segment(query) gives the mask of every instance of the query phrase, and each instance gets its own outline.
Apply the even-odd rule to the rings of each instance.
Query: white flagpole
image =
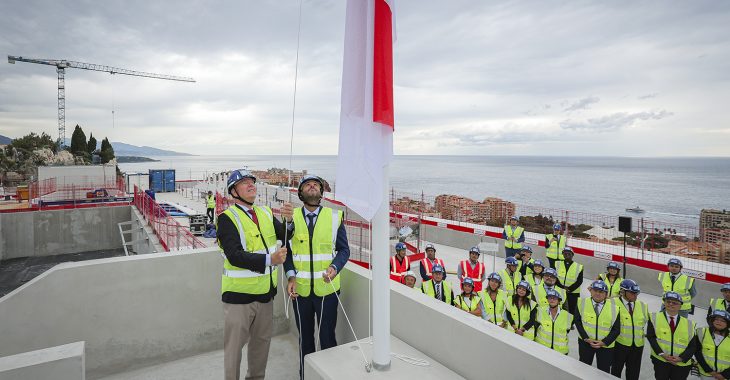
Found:
[[[388,192],[389,182],[388,178],[389,164],[383,168],[383,185],[382,190],[383,200],[372,221],[372,240],[373,244],[371,254],[373,301],[372,315],[373,325],[373,368],[383,371],[390,369],[390,289],[389,266],[389,201]]]

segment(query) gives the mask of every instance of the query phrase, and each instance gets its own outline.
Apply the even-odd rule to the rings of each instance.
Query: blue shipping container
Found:
[[[149,169],[149,188],[155,192],[175,192],[175,170],[170,169],[166,170],[155,170]]]

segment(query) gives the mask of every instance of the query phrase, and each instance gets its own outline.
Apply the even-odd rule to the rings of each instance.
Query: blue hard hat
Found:
[[[493,279],[501,283],[502,282],[502,278],[501,277],[498,273],[494,272],[490,273],[487,278],[489,279],[487,280],[491,280]]]
[[[404,250],[406,249],[406,245],[402,242],[398,242],[397,244],[396,242],[395,249],[397,251]]]
[[[462,286],[465,285],[469,285],[473,287],[474,286],[474,282],[472,278],[468,277],[465,277],[462,282]]]
[[[530,286],[529,282],[525,281],[526,280],[522,280],[518,282],[517,287],[521,287],[525,288],[528,292],[531,290],[531,286]]]
[[[526,251],[531,253],[533,252],[531,247],[527,245],[524,245],[521,249],[521,251]]]
[[[624,279],[620,284],[620,289],[626,291],[628,291],[634,293],[640,293],[640,288],[638,284],[633,280],[629,279]]]
[[[722,285],[721,290],[722,291],[730,290],[730,283],[726,283]]]
[[[227,181],[227,190],[229,194],[236,183],[246,178],[252,178],[255,184],[257,178],[246,169],[238,169],[231,172]]]
[[[719,309],[715,309],[710,315],[708,319],[713,319],[716,317],[720,317],[725,318],[726,322],[730,323],[730,313],[729,313],[725,310]]]
[[[517,265],[517,260],[513,257],[507,257],[505,260],[506,265]]]
[[[609,262],[607,265],[607,269],[613,268],[614,269],[620,270],[621,269],[619,264],[615,262]]]
[[[519,221],[519,217],[515,215],[514,215],[509,219]]]
[[[432,273],[441,272],[439,273],[444,273],[444,268],[439,264],[435,264],[432,269]]]
[[[681,267],[683,267],[683,265],[681,261],[679,259],[675,258],[671,258],[668,262],[667,265],[673,265],[671,264],[677,265]]]
[[[595,280],[591,285],[591,289],[606,292],[608,292],[608,287],[605,282],[604,282],[601,280]]]
[[[543,264],[542,260],[538,259],[534,261],[533,266],[533,267],[536,266],[540,266],[544,268],[544,264]]]
[[[546,298],[554,297],[557,298],[562,301],[563,298],[561,294],[557,291],[553,289],[548,289],[546,292]]]
[[[553,226],[553,230],[561,230],[562,228],[561,224],[559,223],[555,223]]]
[[[543,275],[549,275],[554,277],[557,278],[558,276],[557,272],[555,268],[548,268],[544,271]]]
[[[480,249],[476,246],[469,248],[469,253],[475,253],[480,254]]]
[[[572,248],[566,246],[562,251],[563,254],[568,253],[570,253],[574,255],[575,254]]]
[[[665,300],[673,300],[683,303],[682,297],[676,292],[670,291],[665,293],[662,299]]]

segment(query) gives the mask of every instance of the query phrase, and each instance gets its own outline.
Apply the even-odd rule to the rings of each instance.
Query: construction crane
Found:
[[[8,55],[8,63],[23,62],[55,66],[58,76],[58,114],[59,146],[65,145],[65,69],[72,68],[105,72],[112,74],[119,74],[140,77],[185,82],[196,82],[193,78],[136,71],[108,66],[74,61],[48,59],[26,58],[18,56],[12,56]]]

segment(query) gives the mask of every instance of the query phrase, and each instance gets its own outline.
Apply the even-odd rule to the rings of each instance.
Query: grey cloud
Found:
[[[642,95],[637,97],[638,100],[643,100],[648,99],[655,98],[660,94],[656,93],[650,93],[648,94]]]
[[[589,97],[583,98],[573,103],[563,110],[566,112],[570,112],[585,109],[589,107],[592,104],[598,103],[601,98],[594,96]]]
[[[619,112],[596,118],[590,118],[583,121],[565,120],[559,123],[560,128],[567,130],[605,132],[617,130],[632,126],[636,121],[654,120],[658,120],[674,115],[666,110],[660,110],[658,111],[650,111],[634,113]]]

